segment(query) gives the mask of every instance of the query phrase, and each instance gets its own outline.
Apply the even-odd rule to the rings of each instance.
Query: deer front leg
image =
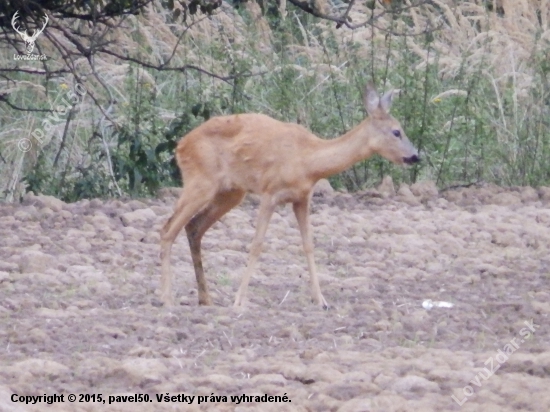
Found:
[[[217,194],[209,206],[199,214],[194,216],[185,228],[187,234],[197,282],[199,305],[212,305],[212,300],[209,293],[202,263],[201,250],[201,240],[206,231],[225,214],[234,207],[239,204],[244,196],[244,192],[236,190],[223,192]]]
[[[264,196],[261,201],[258,215],[256,232],[250,250],[248,263],[238,291],[236,297],[234,305],[235,307],[244,305],[250,279],[255,270],[256,265],[260,254],[263,242],[268,225],[274,210],[274,207],[271,196]]]
[[[314,302],[325,309],[328,309],[328,305],[321,292],[314,259],[314,248],[310,224],[309,221],[309,197],[302,201],[293,203],[293,210],[297,220],[303,243],[304,251],[306,255],[310,277],[311,295]]]

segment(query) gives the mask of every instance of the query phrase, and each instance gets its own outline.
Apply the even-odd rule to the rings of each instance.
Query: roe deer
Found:
[[[204,274],[201,255],[201,240],[205,232],[226,213],[240,203],[247,192],[260,194],[260,202],[256,232],[250,248],[248,263],[235,299],[235,306],[244,305],[250,278],[254,272],[268,224],[276,206],[291,201],[298,224],[308,265],[312,299],[318,305],[328,307],[319,285],[314,259],[314,248],[309,219],[309,204],[313,187],[317,181],[345,170],[355,163],[377,154],[396,164],[412,164],[420,160],[417,152],[403,131],[399,122],[389,114],[394,91],[390,91],[380,97],[370,82],[365,89],[364,102],[369,117],[338,139],[326,140],[319,138],[300,125],[282,122],[262,114],[241,114],[213,117],[186,135],[177,145],[176,159],[184,181],[184,187],[173,214],[161,230],[161,299],[167,307],[173,304],[170,260],[172,244],[183,227],[186,231],[198,286],[198,305],[212,305]]]

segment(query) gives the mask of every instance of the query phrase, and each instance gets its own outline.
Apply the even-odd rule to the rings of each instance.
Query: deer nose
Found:
[[[420,162],[420,160],[419,156],[415,154],[416,155],[414,155],[410,157],[404,157],[403,159],[404,163],[410,165],[415,163]]]

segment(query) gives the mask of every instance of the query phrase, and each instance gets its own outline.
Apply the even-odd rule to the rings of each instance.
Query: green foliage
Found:
[[[530,89],[521,88],[511,76],[507,87],[498,87],[486,61],[471,64],[475,48],[463,51],[461,68],[450,74],[442,75],[440,58],[446,57],[433,45],[438,33],[427,33],[414,39],[428,57],[420,56],[405,36],[379,36],[368,42],[361,39],[339,37],[305,12],[294,10],[283,20],[270,2],[262,2],[265,19],[270,29],[269,39],[272,49],[267,52],[258,48],[258,31],[255,20],[243,6],[236,12],[244,22],[240,29],[214,25],[208,37],[184,35],[175,55],[187,64],[187,52],[195,59],[188,61],[210,72],[227,74],[231,80],[221,81],[198,71],[156,71],[132,65],[122,85],[116,87],[118,101],[114,106],[113,117],[118,120],[117,127],[99,127],[103,113],[82,114],[94,118],[90,130],[71,130],[75,144],[60,148],[58,139],[42,149],[34,160],[26,159],[25,189],[55,195],[67,200],[89,197],[117,196],[119,191],[135,196],[154,195],[159,187],[182,184],[174,156],[178,141],[188,132],[212,116],[231,113],[254,112],[264,113],[284,121],[300,123],[322,138],[333,138],[346,132],[364,119],[363,92],[366,81],[373,80],[380,91],[398,87],[401,91],[394,101],[392,111],[413,143],[420,149],[423,162],[410,168],[397,167],[378,157],[361,162],[330,180],[333,186],[353,191],[377,184],[387,174],[397,183],[411,183],[423,179],[433,179],[441,187],[455,184],[488,181],[504,185],[541,185],[550,183],[550,54],[549,48],[535,47],[526,63],[533,78]],[[183,16],[172,0],[161,1],[173,22],[216,2],[188,2]],[[30,92],[12,92],[12,101],[23,107],[34,101]],[[70,147],[77,146],[86,154],[85,161],[74,162]],[[145,55],[159,52],[148,43],[133,54]],[[20,81],[32,81],[31,75],[21,73]],[[133,35],[140,40],[146,36],[137,29]],[[130,6],[123,1],[118,1],[121,10]],[[103,95],[102,106],[108,105]]]
[[[182,9],[178,8],[175,8],[175,0],[162,0],[161,3],[163,7],[172,11],[173,13],[173,21],[177,21],[181,15],[183,22],[187,22],[189,15],[196,15],[199,10],[202,13],[210,15],[221,6],[222,2],[221,0],[201,0],[179,1],[179,3],[182,7]]]
[[[190,99],[184,106],[180,115],[166,124],[159,118],[159,95],[140,75],[140,71],[132,68],[126,82],[127,90],[131,91],[130,100],[125,109],[129,121],[121,127],[119,131],[115,133],[117,145],[112,154],[112,159],[114,178],[123,190],[133,196],[154,195],[162,185],[171,185],[176,186],[181,184],[181,176],[175,160],[174,154],[179,139],[195,125],[210,118],[211,114],[214,109],[212,101],[205,101],[193,104]]]
[[[105,160],[103,154],[98,150],[94,149],[90,151],[92,157],[91,161],[84,165],[80,165],[69,172],[70,167],[67,164],[60,168],[54,168],[47,150],[42,152],[39,156],[36,162],[26,175],[24,181],[27,185],[27,191],[55,196],[67,202],[73,202],[83,198],[103,198],[117,196],[114,188],[109,183],[109,176],[104,169],[102,165]]]

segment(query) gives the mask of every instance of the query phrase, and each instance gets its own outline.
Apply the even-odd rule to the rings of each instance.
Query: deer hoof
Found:
[[[199,306],[211,306],[214,304],[209,296],[205,298],[199,298]]]

